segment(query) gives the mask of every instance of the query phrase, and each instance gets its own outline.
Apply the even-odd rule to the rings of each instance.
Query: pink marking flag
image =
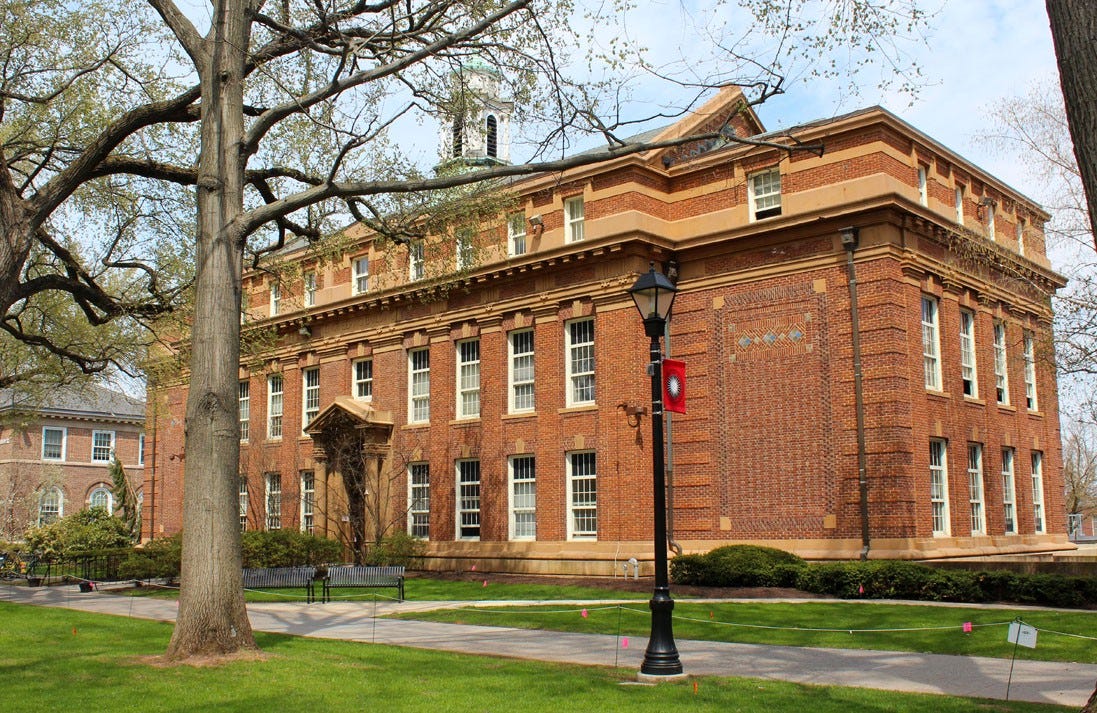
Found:
[[[584,608],[583,610],[582,608],[581,614],[582,618],[587,618],[588,616],[588,610]]]
[[[629,640],[627,636],[623,637],[621,641],[621,645],[623,649],[627,649],[629,644]]]
[[[973,629],[973,626],[971,622],[964,622],[963,625],[963,632],[966,633],[971,633]]]

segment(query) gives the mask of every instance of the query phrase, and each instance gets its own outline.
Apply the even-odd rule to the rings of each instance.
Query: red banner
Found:
[[[685,401],[686,397],[686,366],[684,361],[671,359],[663,359],[662,364],[663,399],[665,411],[681,413],[686,413]]]

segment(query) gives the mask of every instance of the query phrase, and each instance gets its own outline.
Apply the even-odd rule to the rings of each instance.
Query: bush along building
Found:
[[[725,126],[758,144],[715,141],[634,155],[513,183],[514,203],[475,233],[388,246],[360,225],[347,229],[340,255],[324,261],[305,248],[282,255],[295,271],[245,274],[250,330],[266,329],[275,338],[240,371],[241,528],[297,528],[359,544],[400,531],[422,540],[427,568],[612,575],[634,557],[650,572],[653,517],[648,339],[627,290],[653,261],[680,289],[666,335],[668,354],[688,364],[687,414],[668,417],[669,535],[687,553],[743,541],[779,547],[810,558],[933,558],[1067,550],[1056,387],[1050,351],[1051,295],[1064,281],[1048,267],[1042,227],[1048,216],[1038,205],[879,107],[767,134],[736,88],[725,88],[694,114],[643,138],[657,140]],[[182,427],[186,376],[155,385],[157,455],[146,475],[155,537],[180,529],[182,500]],[[443,131],[445,151],[479,161],[504,161],[509,104],[492,100],[477,115]],[[794,142],[817,150],[783,151]]]

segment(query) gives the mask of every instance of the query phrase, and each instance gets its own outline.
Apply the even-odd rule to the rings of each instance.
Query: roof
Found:
[[[45,416],[111,420],[145,421],[145,401],[123,393],[92,385],[78,387],[58,388],[50,391],[38,400],[22,395],[11,389],[0,390],[0,411],[34,413]]]

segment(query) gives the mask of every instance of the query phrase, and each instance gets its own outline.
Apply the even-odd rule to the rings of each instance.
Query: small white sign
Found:
[[[1036,649],[1037,637],[1037,629],[1031,626],[1021,624],[1017,622],[1010,623],[1007,638],[1008,642],[1029,648]]]

